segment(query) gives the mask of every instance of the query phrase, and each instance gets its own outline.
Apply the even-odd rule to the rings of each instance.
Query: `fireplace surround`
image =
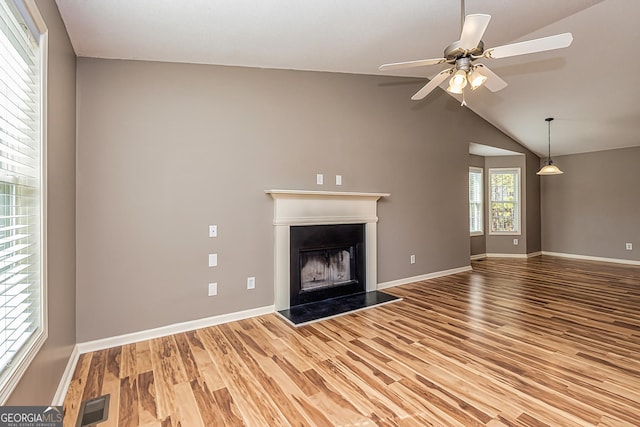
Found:
[[[300,190],[264,190],[274,199],[274,277],[275,307],[277,311],[291,308],[291,262],[291,228],[301,226],[340,225],[360,225],[364,232],[363,254],[366,267],[363,272],[365,291],[372,291],[377,289],[377,253],[376,249],[377,235],[377,201],[382,197],[389,197],[389,193],[340,192]],[[342,249],[328,256],[338,257],[346,248],[339,245],[335,249]],[[340,282],[339,277],[334,282]],[[348,266],[351,268],[351,259]],[[345,253],[342,254],[344,262]],[[344,265],[339,268],[345,269]]]

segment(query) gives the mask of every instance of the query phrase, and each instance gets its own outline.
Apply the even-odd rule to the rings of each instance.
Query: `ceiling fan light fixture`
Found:
[[[481,73],[480,72],[476,66],[471,73],[469,75],[468,79],[472,90],[474,90],[480,87],[486,82],[487,78],[487,76],[486,76]]]
[[[555,119],[551,118],[546,118],[545,120],[548,124],[548,156],[547,160],[544,166],[535,174],[540,175],[557,175],[565,173],[559,169],[556,165],[554,165],[550,155],[550,128],[551,122]]]
[[[463,70],[458,70],[452,77],[449,82],[449,87],[447,90],[452,93],[460,94],[467,85],[467,73]]]

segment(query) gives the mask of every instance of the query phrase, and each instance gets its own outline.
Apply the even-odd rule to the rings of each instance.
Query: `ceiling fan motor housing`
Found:
[[[475,56],[481,56],[484,52],[484,44],[481,40],[478,44],[474,49],[469,50],[465,50],[460,47],[460,41],[456,41],[445,48],[444,52],[444,56],[447,60],[453,62],[461,58]]]

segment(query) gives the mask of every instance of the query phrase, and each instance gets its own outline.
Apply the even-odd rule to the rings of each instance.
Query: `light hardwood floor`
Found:
[[[333,426],[640,426],[640,267],[562,259],[544,256],[530,259],[489,259],[472,263],[474,271],[388,289],[405,300],[295,329],[273,314],[82,355],[65,400],[65,425],[74,426],[81,400],[111,393],[109,420],[100,426]]]

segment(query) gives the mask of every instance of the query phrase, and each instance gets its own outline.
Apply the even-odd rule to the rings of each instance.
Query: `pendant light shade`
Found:
[[[537,175],[558,175],[564,173],[555,165],[554,165],[550,155],[550,129],[551,121],[555,119],[552,118],[546,118],[545,120],[548,124],[548,156],[547,160],[544,165],[537,173]]]

